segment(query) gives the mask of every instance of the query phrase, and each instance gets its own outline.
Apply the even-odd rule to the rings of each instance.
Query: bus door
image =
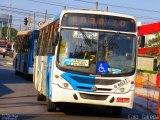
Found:
[[[20,53],[17,53],[15,60],[15,69],[18,71],[20,71],[20,67],[21,63],[20,65],[21,62],[21,58]]]
[[[34,65],[33,79],[35,86],[36,90],[38,90],[38,86],[40,79],[39,80],[40,69],[40,65],[39,67],[40,63],[39,64],[40,59],[39,61],[40,56],[35,56]]]
[[[44,56],[43,59],[43,61],[41,65],[42,65],[42,70],[43,68],[42,75],[42,92],[45,96],[46,94],[46,78],[47,80],[46,76],[47,64],[47,60],[48,56]]]
[[[39,91],[45,95],[44,92],[45,94],[44,87],[45,83],[44,85],[45,81],[46,77],[45,78],[46,72],[46,62],[47,62],[45,58],[47,57],[43,56],[37,56],[38,60],[37,58],[36,63],[37,61],[36,65],[36,69],[37,73],[36,74],[36,78],[35,78],[37,81],[37,87],[38,85],[37,90]]]

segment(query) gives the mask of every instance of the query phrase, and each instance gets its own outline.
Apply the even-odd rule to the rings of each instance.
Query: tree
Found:
[[[152,39],[148,41],[148,43],[147,47],[151,47],[158,48],[160,49],[160,33],[155,33],[155,38]]]
[[[15,41],[16,33],[17,35],[17,30],[15,28],[11,28],[11,42],[14,42]],[[2,30],[2,39],[7,40],[7,37],[8,27],[3,27]]]
[[[148,41],[148,43],[146,47],[147,47],[147,54],[152,55],[160,55],[159,50],[160,52],[160,33],[155,33],[155,38],[152,38],[152,39]]]

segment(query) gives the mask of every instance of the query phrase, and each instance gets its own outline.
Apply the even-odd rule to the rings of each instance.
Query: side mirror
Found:
[[[140,36],[139,39],[139,47],[144,47],[145,45],[145,36]]]
[[[160,71],[158,74],[157,72],[156,83],[157,87],[160,88]]]

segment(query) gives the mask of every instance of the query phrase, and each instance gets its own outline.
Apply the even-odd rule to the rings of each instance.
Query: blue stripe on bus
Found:
[[[46,90],[48,100],[49,99],[51,99],[52,95],[51,97],[52,94],[52,90],[51,89],[52,85],[51,87],[52,83],[51,84],[52,80],[52,64],[53,56],[48,56],[47,60],[47,64],[46,75],[46,87],[47,85]]]
[[[38,30],[33,30],[35,31],[32,31],[29,41],[30,41],[29,52],[29,56],[28,61],[29,59],[28,64],[28,66],[31,67],[33,67],[33,65],[34,59],[33,61],[34,57],[33,55],[34,49],[34,45],[35,41],[38,37],[37,33],[38,35]]]
[[[87,92],[93,92],[93,90],[92,89],[95,84],[96,78],[93,76],[89,76],[81,75],[70,73],[64,73],[60,76],[63,77],[69,84],[70,82],[70,84],[73,88],[75,90]]]

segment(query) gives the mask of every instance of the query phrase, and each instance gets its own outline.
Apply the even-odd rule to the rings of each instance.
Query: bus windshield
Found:
[[[129,34],[125,34],[106,32],[97,32],[80,30],[76,30],[62,29],[61,32],[61,38],[60,45],[58,53],[58,60],[59,66],[63,69],[64,69],[81,73],[100,75],[117,74],[124,74],[131,73],[135,71],[135,67],[136,49],[135,50],[136,44],[136,36],[134,35]]]

